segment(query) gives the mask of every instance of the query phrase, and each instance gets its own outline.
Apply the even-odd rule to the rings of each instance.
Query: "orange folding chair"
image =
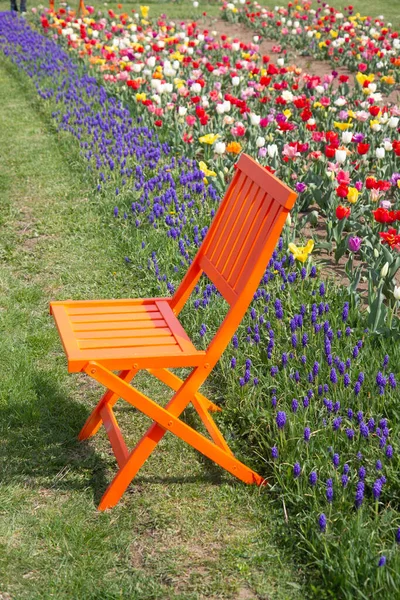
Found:
[[[119,466],[118,472],[101,499],[98,509],[103,510],[115,505],[166,432],[171,432],[246,483],[263,484],[263,478],[235,458],[209,412],[221,410],[198,391],[221,356],[239,325],[252,299],[275,247],[288,214],[296,199],[296,194],[251,158],[243,153],[237,164],[236,172],[206,236],[197,254],[173,297],[167,298],[51,302],[50,309],[55,319],[68,361],[68,372],[84,372],[108,389],[87,420],[78,438],[83,440],[93,435],[104,425]],[[196,349],[177,318],[202,274],[206,274],[229,304],[229,309],[216,334],[204,352]],[[127,449],[112,408],[120,397],[155,421],[131,452]],[[176,392],[164,408],[129,384],[140,369],[145,369]],[[211,437],[211,441],[178,418],[190,402],[195,408]],[[191,372],[184,381],[169,369],[191,367]]]

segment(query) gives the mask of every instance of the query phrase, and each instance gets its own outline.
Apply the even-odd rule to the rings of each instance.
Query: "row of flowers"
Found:
[[[89,7],[90,15],[79,19],[63,10],[38,15],[43,30],[78,54],[103,82],[110,93],[116,94],[145,126],[158,129],[160,138],[168,142],[174,153],[196,158],[205,176],[221,193],[239,153],[247,151],[299,192],[297,211],[293,216],[292,242],[301,229],[306,218],[311,222],[320,214],[326,222],[326,238],[320,246],[335,251],[336,261],[346,254],[350,288],[355,294],[361,277],[373,282],[369,287],[369,306],[380,307],[379,314],[371,314],[371,324],[379,331],[391,314],[380,301],[385,296],[393,310],[398,293],[395,278],[400,262],[398,253],[400,249],[397,219],[375,219],[377,207],[392,213],[398,210],[400,197],[400,108],[384,98],[390,82],[378,73],[366,72],[361,66],[353,83],[348,76],[332,71],[321,77],[302,72],[283,57],[274,60],[260,53],[257,43],[248,44],[201,28],[195,23],[174,23],[162,18],[150,22],[148,7],[141,6],[141,13],[100,13]],[[392,57],[398,37],[388,28],[393,47],[387,54]],[[370,22],[348,18],[340,21],[343,25]],[[311,21],[313,12],[306,4],[302,13]],[[310,207],[318,208],[306,217],[297,213]],[[100,179],[104,159],[97,162]],[[224,12],[232,12],[226,4]],[[361,261],[353,260],[356,253]]]

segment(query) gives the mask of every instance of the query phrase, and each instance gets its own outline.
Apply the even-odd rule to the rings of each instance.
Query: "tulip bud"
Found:
[[[259,136],[256,140],[256,145],[258,148],[262,148],[265,144],[265,138],[261,136]]]
[[[387,275],[389,268],[389,264],[387,261],[382,268],[381,270],[381,274],[380,274],[382,279],[384,279]]]
[[[286,219],[286,223],[288,227],[290,227],[292,223],[292,220],[291,215],[289,212]],[[399,290],[399,298],[400,296],[400,288],[398,288]]]
[[[342,134],[342,142],[345,144],[347,144],[351,142],[353,137],[353,133],[349,131],[344,131]]]
[[[214,146],[214,152],[220,155],[224,154],[226,149],[226,144],[223,142],[216,142]]]
[[[360,249],[362,243],[362,239],[358,237],[350,237],[348,240],[348,247],[351,252],[358,252]]]
[[[374,252],[374,257],[377,258],[379,257],[379,251],[375,248],[373,252]]]
[[[260,116],[253,113],[251,113],[250,116],[250,120],[252,125],[259,125],[261,118]]]
[[[395,300],[400,300],[400,286],[395,286],[394,289],[393,293]]]
[[[397,128],[397,127],[399,123],[399,117],[391,116],[388,122],[388,126],[392,128]]]
[[[271,144],[267,146],[267,148],[268,154],[270,158],[274,158],[277,154],[278,152],[278,148],[276,144]]]
[[[335,152],[335,159],[337,163],[342,164],[346,161],[347,155],[345,150],[336,149]]]

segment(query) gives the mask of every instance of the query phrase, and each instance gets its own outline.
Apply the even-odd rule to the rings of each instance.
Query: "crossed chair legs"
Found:
[[[93,436],[103,423],[107,433],[119,466],[119,470],[100,501],[99,510],[104,510],[116,505],[139,470],[168,430],[231,473],[246,483],[264,484],[263,478],[235,458],[209,413],[220,409],[198,392],[199,367],[195,368],[184,382],[168,369],[146,369],[153,375],[170,387],[176,393],[164,408],[163,408],[129,384],[138,372],[137,368],[121,371],[118,376],[98,363],[92,362],[86,366],[85,371],[88,375],[106,387],[107,390],[87,420],[79,435],[80,441]],[[155,421],[130,453],[127,449],[112,408],[120,397]],[[211,437],[211,441],[180,420],[179,416],[191,401]]]

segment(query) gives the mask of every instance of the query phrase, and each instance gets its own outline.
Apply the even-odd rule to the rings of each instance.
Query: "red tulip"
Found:
[[[339,205],[336,209],[336,217],[340,220],[341,220],[350,216],[351,210],[350,208]]]
[[[360,155],[364,155],[369,151],[370,145],[367,143],[358,143],[357,147],[357,151]]]
[[[338,196],[342,198],[346,198],[348,194],[349,190],[348,186],[343,184],[341,184],[336,188],[336,192]]]

